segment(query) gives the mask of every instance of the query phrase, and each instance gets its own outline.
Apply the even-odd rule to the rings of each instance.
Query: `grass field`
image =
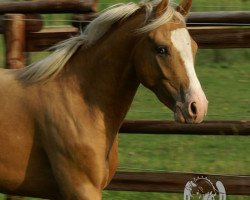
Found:
[[[250,175],[250,137],[228,136],[192,136],[184,135],[180,136],[172,135],[159,136],[149,135],[126,135],[124,134],[119,136],[119,161],[120,159],[119,169],[129,171],[169,171],[194,172],[220,174],[233,174]],[[197,56],[196,71],[209,101],[209,111],[206,120],[214,120],[218,119],[227,120],[250,120],[250,49],[233,49],[229,50],[200,50]],[[151,92],[141,86],[138,91],[130,111],[127,116],[128,119],[172,119],[173,115],[168,109],[163,106]],[[204,10],[250,10],[250,0],[213,0],[209,1],[201,0],[194,0],[194,6],[193,10],[197,11]],[[145,200],[149,199],[158,200],[180,200],[184,198],[181,194],[149,193],[123,192],[110,192],[104,191],[104,200]],[[122,2],[119,0],[100,1],[100,8],[103,8],[110,4]],[[250,200],[250,197],[230,196],[226,199],[233,200]],[[54,16],[49,16],[48,19],[54,19]],[[46,25],[52,25],[49,21]]]

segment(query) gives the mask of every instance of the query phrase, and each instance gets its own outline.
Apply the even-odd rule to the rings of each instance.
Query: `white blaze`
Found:
[[[192,51],[191,38],[186,28],[181,28],[171,31],[171,42],[172,42],[174,46],[180,54],[182,60],[185,66],[185,67],[190,84],[189,87],[190,90],[196,90],[194,91],[201,90],[202,90],[201,87],[200,83],[196,75],[194,67],[194,63]]]
[[[177,50],[178,51],[183,62],[185,67],[188,79],[190,84],[186,92],[185,98],[186,100],[187,105],[182,105],[185,107],[189,106],[189,103],[194,102],[198,111],[198,115],[197,116],[196,121],[202,121],[204,116],[207,112],[207,106],[208,102],[204,93],[202,89],[199,81],[196,75],[194,67],[194,62],[192,50],[192,43],[191,38],[186,28],[178,28],[180,29],[173,30],[171,33],[171,40],[174,46]],[[185,113],[182,110],[182,114]],[[182,109],[187,110],[187,107],[186,109],[182,108]],[[188,113],[190,113],[189,111],[188,109]]]

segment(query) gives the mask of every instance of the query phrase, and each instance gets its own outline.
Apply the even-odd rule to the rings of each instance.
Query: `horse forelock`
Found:
[[[145,4],[147,15],[146,13],[145,25],[137,30],[138,33],[143,33],[151,31],[171,21],[174,17],[178,19],[182,22],[185,22],[185,20],[183,16],[178,12],[176,11],[174,7],[171,6],[171,1],[169,6],[168,6],[160,17],[156,18],[153,15],[152,17],[153,11],[153,10],[157,5],[156,3],[152,4],[151,3]]]
[[[138,27],[137,32],[141,33],[150,31],[168,22],[175,16],[184,21],[183,17],[171,6],[168,7],[162,16],[156,19],[151,17],[154,9],[160,1],[158,0],[152,0],[154,1],[142,2],[138,4],[134,3],[122,4],[117,4],[112,6],[105,10],[95,19],[90,23],[82,33],[77,36],[71,38],[58,44],[51,48],[53,51],[49,56],[22,69],[18,74],[17,78],[27,83],[33,83],[45,81],[52,79],[57,76],[72,56],[77,50],[82,45],[86,46],[86,48],[94,44],[109,30],[112,25],[118,21],[125,19],[129,17],[142,7],[146,9],[145,23],[142,27]]]

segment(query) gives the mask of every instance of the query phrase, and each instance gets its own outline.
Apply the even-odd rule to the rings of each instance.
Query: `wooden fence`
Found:
[[[39,13],[85,13],[94,11],[93,5],[95,5],[95,2],[90,0],[91,1],[77,1],[63,0],[51,1],[47,0],[31,1],[11,2],[12,3],[5,1],[7,2],[0,2],[0,14],[13,13],[23,13],[21,14]]]
[[[117,172],[111,183],[107,189],[112,190],[129,191],[154,192],[183,193],[184,187],[187,182],[198,177],[207,177],[214,185],[219,179],[224,185],[228,195],[250,195],[250,175],[241,175],[233,176],[225,175],[203,174],[191,173],[163,172]],[[250,121],[206,121],[200,124],[179,124],[172,121],[156,120],[126,120],[123,124],[120,130],[120,133],[133,134],[161,134],[206,135],[229,135],[250,136]]]
[[[123,124],[120,130],[120,133],[133,134],[133,133],[140,134],[177,134],[182,135],[180,134],[188,135],[186,134],[193,135],[227,135],[250,136],[250,121],[205,121],[199,124],[180,124],[172,121],[158,120],[126,120]]]
[[[6,63],[9,68],[17,68],[24,67],[26,63],[25,60],[24,52],[29,52],[42,51],[61,41],[79,33],[79,29],[75,27],[48,29],[44,29],[40,15],[33,13],[87,13],[95,11],[94,1],[89,3],[88,5],[74,1],[63,0],[57,1],[52,1],[42,0],[44,1],[30,2],[0,3],[0,14],[4,14],[5,18],[4,25],[0,26],[0,32],[5,35],[6,49]],[[250,24],[250,12],[198,12],[191,13],[187,19],[190,33],[197,42],[200,48],[250,48],[250,29],[248,25]],[[233,176],[189,173],[165,173],[143,172],[117,172],[114,178],[107,189],[115,190],[153,192],[166,192],[183,193],[184,187],[187,182],[199,176],[206,176],[214,183],[218,180],[222,181],[226,188],[227,194],[240,195],[250,195],[250,175]],[[250,121],[209,121],[197,125],[177,124],[173,122],[165,121],[144,121],[125,121],[120,131],[121,133],[166,134],[225,135],[235,135],[250,136]],[[83,20],[87,18],[81,16],[75,18]],[[77,23],[79,25],[89,23],[84,21]],[[21,13],[19,14],[5,14],[6,13]],[[24,20],[26,19],[37,19],[35,20]]]
[[[166,173],[144,172],[117,172],[111,183],[107,189],[111,190],[126,191],[153,192],[158,192],[179,193],[183,193],[186,182],[193,180],[198,177],[206,177],[215,185],[216,181],[221,181],[225,187],[227,195],[250,195],[250,176],[238,176],[216,175],[207,174],[189,173],[176,173],[172,172],[170,173],[164,172]]]

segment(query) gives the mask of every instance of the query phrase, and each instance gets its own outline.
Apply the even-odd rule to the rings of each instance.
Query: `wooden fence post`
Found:
[[[25,66],[25,57],[24,53],[25,49],[25,15],[21,14],[5,14],[4,17],[5,28],[4,31],[5,42],[6,54],[6,68],[15,69],[21,68]]]

